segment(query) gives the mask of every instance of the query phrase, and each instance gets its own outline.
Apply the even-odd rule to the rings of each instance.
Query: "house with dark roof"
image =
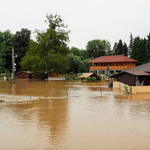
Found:
[[[92,60],[86,63],[89,63],[89,68],[90,72],[93,72],[97,74],[105,74],[105,72],[107,68],[108,65],[111,73],[111,74],[124,71],[130,69],[130,68],[134,68],[136,66],[136,62],[139,62],[135,60],[130,58],[123,55],[113,55],[109,56],[102,56]]]
[[[140,65],[139,66],[129,69],[129,71],[142,71],[148,73],[150,73],[150,62],[142,65]]]
[[[117,74],[115,74],[109,77],[111,78],[115,77],[117,81],[128,85],[131,86],[139,86],[150,85],[150,74],[148,73],[146,73],[142,71],[125,71],[121,72]]]

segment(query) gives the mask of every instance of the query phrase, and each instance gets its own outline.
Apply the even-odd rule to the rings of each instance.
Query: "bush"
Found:
[[[96,77],[90,77],[89,76],[88,81],[96,81]]]
[[[79,73],[79,77],[80,76],[85,73]]]
[[[98,74],[99,78],[98,76],[97,80],[101,80],[101,75]]]

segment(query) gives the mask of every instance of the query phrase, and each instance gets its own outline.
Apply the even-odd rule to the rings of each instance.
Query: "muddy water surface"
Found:
[[[105,83],[86,83],[63,81],[33,81],[21,80],[14,84],[8,81],[9,82],[0,81],[0,98],[6,102],[0,103],[0,149],[5,150],[150,150],[150,94],[126,95],[116,90],[109,89]],[[100,85],[101,86],[102,94],[100,91]]]

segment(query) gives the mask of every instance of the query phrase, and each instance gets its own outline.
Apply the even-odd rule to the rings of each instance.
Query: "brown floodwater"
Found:
[[[13,84],[9,81],[0,81],[0,99],[6,101],[0,103],[0,150],[150,150],[150,94],[125,95],[118,90],[115,90],[108,88],[107,83],[103,82],[95,83],[87,83],[64,81],[38,81],[18,80],[16,84]]]

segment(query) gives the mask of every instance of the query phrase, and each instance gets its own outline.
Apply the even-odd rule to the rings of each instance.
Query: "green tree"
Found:
[[[80,50],[78,48],[74,47],[71,48],[71,53],[73,53],[75,55],[80,56]]]
[[[123,55],[127,56],[128,54],[128,48],[126,43],[124,41],[124,45],[123,43],[121,39],[120,39],[118,43],[116,41],[113,48],[113,51],[116,56],[117,55]]]
[[[139,36],[135,38],[132,46],[131,57],[132,58],[136,60],[140,59],[139,58],[139,54],[138,56],[140,49],[139,50],[140,45],[140,41],[141,41]]]
[[[0,32],[0,72],[5,72],[5,69],[10,70],[12,69],[12,62],[11,51],[11,47],[12,43],[11,41],[13,34],[8,30],[7,30],[3,32]]]
[[[86,50],[89,56],[89,58],[95,57],[93,58],[99,57],[103,55],[105,55],[105,45],[103,41],[101,40],[95,39],[97,40],[92,40],[87,43]]]
[[[82,61],[85,59],[89,58],[88,54],[86,50],[75,48],[77,47],[72,47],[71,49],[71,53],[73,53],[75,55],[80,57]]]
[[[82,72],[83,68],[83,64],[82,61],[79,56],[73,54],[73,53],[69,53],[71,54],[68,54],[69,64],[70,69],[69,72],[72,72],[77,73]]]
[[[89,64],[86,62],[93,60],[89,58],[87,59],[85,59],[81,62],[83,62],[83,71],[81,72],[89,72]]]
[[[109,41],[105,40],[102,40],[102,41],[104,44],[104,50],[106,55],[112,55],[111,45]]]
[[[16,34],[15,33],[12,39],[14,50],[15,54],[16,58],[15,56],[16,69],[17,71],[21,70],[20,61],[21,63],[21,58],[23,58],[28,50],[29,48],[29,44],[31,33],[31,31],[27,29],[23,29],[25,28],[21,29],[21,31],[17,31]]]
[[[4,72],[5,69],[6,59],[5,60],[6,55],[5,51],[6,47],[5,42],[1,43],[0,44],[0,73]]]
[[[116,50],[115,53],[117,55],[122,55],[123,48],[123,44],[121,39],[120,39],[115,50]]]
[[[31,41],[30,42],[29,46],[29,50],[26,54],[26,56],[22,59],[21,63],[22,69],[29,70],[31,71],[33,76],[35,77],[39,76],[43,76],[46,73],[50,74],[51,73],[61,73],[68,69],[68,63],[67,56],[69,52],[69,49],[67,45],[67,42],[69,42],[69,35],[68,35],[70,31],[66,31],[67,26],[63,23],[63,21],[60,16],[56,14],[56,15],[50,14],[52,15],[46,15],[47,20],[44,22],[48,23],[49,28],[45,31],[41,32],[37,30],[36,29],[37,37],[36,36],[37,42]]]
[[[113,48],[113,54],[115,55],[117,51],[117,44],[118,46],[117,42],[115,42]]]
[[[150,62],[150,32],[148,36],[147,35],[146,46],[146,61],[144,62]]]
[[[132,58],[138,61],[140,61],[136,64],[140,65],[146,62],[146,56],[145,58],[146,50],[146,39],[144,38],[145,39],[140,39],[139,35],[138,37],[135,38],[133,44],[132,48],[131,57]]]
[[[126,56],[128,55],[128,48],[126,43],[124,41],[122,52],[123,55]]]
[[[130,39],[128,51],[129,57],[131,54],[131,53],[133,45],[134,39],[132,33],[130,33]]]
[[[86,50],[80,50],[80,57],[82,61],[89,58],[88,54]]]

